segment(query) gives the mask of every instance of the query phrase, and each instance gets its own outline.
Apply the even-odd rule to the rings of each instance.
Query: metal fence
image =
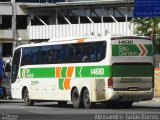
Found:
[[[134,35],[134,24],[129,22],[121,22],[115,23],[116,22],[112,23],[97,23],[79,24],[71,24],[55,25],[51,25],[33,26],[28,26],[29,39],[48,39],[58,37],[68,37],[73,36],[90,35],[103,35],[103,36],[109,33],[111,34],[126,35]]]

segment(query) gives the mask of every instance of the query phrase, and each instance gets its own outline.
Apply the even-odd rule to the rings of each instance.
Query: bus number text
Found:
[[[131,40],[124,40],[126,41],[122,40],[118,42],[120,43],[118,44],[133,44],[133,41]]]
[[[93,68],[95,69],[91,69],[91,75],[104,75],[104,69],[102,68]]]

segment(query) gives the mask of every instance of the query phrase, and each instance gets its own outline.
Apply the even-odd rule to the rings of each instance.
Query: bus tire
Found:
[[[30,106],[32,106],[34,103],[34,101],[29,98],[29,93],[27,88],[26,90],[25,88],[23,97],[25,105]]]
[[[80,96],[77,88],[74,88],[71,95],[71,98],[73,105],[74,108],[78,108],[82,107],[82,105],[81,96]]]
[[[58,105],[59,107],[63,107],[66,106],[68,101],[58,101]]]
[[[91,102],[89,93],[88,89],[85,89],[83,93],[83,104],[86,109],[88,109],[94,106],[96,104],[92,102]]]

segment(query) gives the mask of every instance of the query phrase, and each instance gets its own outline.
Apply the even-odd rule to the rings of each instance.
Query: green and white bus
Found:
[[[30,106],[34,104],[35,101],[54,101],[58,102],[58,105],[62,106],[66,105],[68,101],[72,101],[74,108],[85,107],[83,108],[88,108],[92,107],[96,103],[104,103],[107,105],[122,105],[126,107],[131,107],[133,102],[149,100],[153,99],[153,89],[154,85],[153,74],[153,51],[152,42],[149,37],[126,36],[111,36],[109,35],[104,37],[100,36],[90,36],[70,38],[58,39],[52,39],[47,42],[40,43],[36,43],[25,45],[20,46],[15,49],[14,54],[12,61],[11,83],[12,98],[24,99],[25,104]]]

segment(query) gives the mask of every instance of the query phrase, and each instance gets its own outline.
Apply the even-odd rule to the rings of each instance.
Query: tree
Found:
[[[135,28],[135,33],[138,35],[148,36],[151,37],[151,38],[153,41],[154,46],[155,50],[155,51],[160,50],[160,18],[158,17],[154,17],[150,18],[133,18],[133,22],[135,23],[136,30]]]

